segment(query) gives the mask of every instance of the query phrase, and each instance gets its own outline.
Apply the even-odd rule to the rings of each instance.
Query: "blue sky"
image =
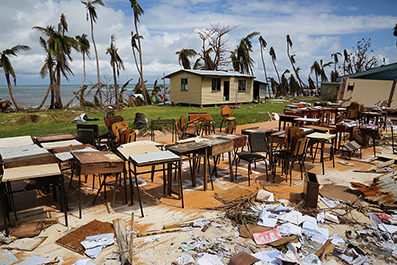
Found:
[[[139,1],[145,12],[141,19],[140,34],[144,36],[143,44],[144,75],[150,84],[162,76],[180,68],[175,52],[184,48],[190,48],[200,51],[201,41],[195,31],[199,29],[210,28],[210,23],[239,26],[227,35],[229,49],[233,51],[241,38],[254,31],[259,31],[268,44],[265,56],[265,61],[269,76],[276,78],[272,62],[268,53],[271,46],[275,49],[277,57],[277,67],[280,72],[291,68],[286,53],[286,35],[289,34],[293,42],[291,53],[296,54],[296,61],[301,70],[300,75],[305,83],[310,73],[310,67],[315,60],[331,61],[331,54],[355,47],[358,40],[371,38],[373,54],[380,62],[385,58],[387,64],[397,61],[396,38],[392,35],[394,26],[397,22],[397,0],[359,1],[354,0],[340,1],[304,1],[296,0],[286,1],[278,0],[270,1],[194,0],[152,1]],[[48,85],[48,78],[42,80],[38,73],[44,61],[44,54],[38,42],[40,33],[32,29],[33,26],[57,25],[61,13],[65,13],[69,26],[69,36],[85,34],[90,35],[90,27],[85,16],[85,7],[77,0],[60,1],[52,0],[15,0],[2,2],[0,10],[0,51],[18,44],[25,44],[31,46],[31,51],[21,53],[15,58],[10,58],[17,76],[17,85]],[[107,82],[111,83],[111,70],[106,49],[109,45],[111,34],[116,34],[116,45],[119,49],[119,54],[124,61],[126,70],[120,73],[121,84],[133,77],[132,83],[137,82],[138,78],[130,46],[130,31],[134,30],[130,2],[126,0],[103,0],[105,7],[97,6],[98,20],[94,27],[95,38],[99,54],[101,74]],[[71,67],[75,75],[69,77],[71,81],[62,80],[62,84],[79,84],[83,81],[81,55],[74,52]],[[264,80],[259,46],[257,38],[253,40],[254,50],[252,56],[255,62],[254,74],[259,80]],[[94,83],[96,79],[95,53],[91,48],[91,60],[87,61],[87,84]],[[6,84],[3,72],[0,72],[0,85]],[[330,67],[326,69],[328,74],[332,71]]]

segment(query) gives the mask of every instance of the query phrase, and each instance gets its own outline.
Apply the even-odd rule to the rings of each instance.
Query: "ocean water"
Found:
[[[13,86],[13,92],[16,99],[21,106],[25,108],[33,107],[37,107],[42,101],[48,89],[48,85],[38,85],[20,86],[16,85],[18,86]],[[61,90],[62,98],[62,102],[64,105],[68,103],[70,99],[74,96],[73,92],[77,92],[81,85],[62,85]],[[0,99],[5,100],[10,100],[12,103],[10,96],[8,86],[0,86]],[[87,91],[86,89],[85,96],[87,101],[93,102],[93,96],[96,91],[93,91],[87,95]],[[124,98],[128,97],[135,85],[130,85],[132,86],[127,86],[127,90]],[[43,107],[49,107],[50,103],[50,93]],[[72,102],[71,106],[79,106],[79,101],[80,100],[76,99]],[[149,91],[153,88],[153,84],[146,84]]]

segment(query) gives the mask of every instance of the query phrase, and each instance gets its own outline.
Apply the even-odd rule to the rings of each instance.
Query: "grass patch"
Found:
[[[0,113],[0,138],[26,135],[35,136],[59,133],[76,133],[76,123],[72,123],[75,117],[86,112],[89,119],[98,118],[98,121],[90,121],[87,123],[95,123],[99,125],[99,131],[102,132],[107,129],[104,122],[104,116],[107,111],[105,110],[89,108],[73,108],[66,110],[50,110],[37,112],[21,113]],[[150,121],[158,119],[172,119],[179,120],[180,116],[184,115],[187,122],[189,112],[205,112],[211,115],[218,129],[222,120],[221,113],[221,107],[207,107],[201,108],[193,107],[171,106],[163,106],[149,105],[151,106],[133,107],[128,107],[116,112],[116,115],[121,115],[131,128],[135,119],[135,114],[138,112],[144,113],[150,126]],[[271,103],[271,99],[264,103],[256,104],[252,103],[239,105],[242,108],[237,108],[231,109],[231,116],[236,117],[237,125],[268,121],[269,117],[267,113],[275,112],[282,113],[285,105],[298,100],[292,98],[290,102],[278,103]]]

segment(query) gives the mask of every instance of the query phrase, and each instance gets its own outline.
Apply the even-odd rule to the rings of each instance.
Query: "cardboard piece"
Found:
[[[27,223],[20,224],[16,227],[12,229],[11,228],[10,235],[19,238],[30,237],[34,237],[40,234],[40,233],[43,228],[43,222],[31,222]]]
[[[27,238],[19,239],[5,246],[5,248],[10,249],[15,249],[25,251],[32,251],[36,248],[46,240],[47,236],[43,237],[41,237]]]
[[[240,228],[240,236],[244,238],[251,238],[251,234],[259,233],[269,231],[273,229],[274,228],[269,227],[265,227],[252,224],[248,224],[245,226],[246,225],[241,225]],[[248,227],[248,231],[247,229]]]
[[[256,258],[248,253],[244,251],[242,251],[232,256],[229,262],[229,265],[251,265],[260,260]]]
[[[358,200],[358,196],[352,193],[348,192],[350,188],[346,186],[330,184],[324,184],[320,190],[320,194],[324,197],[329,198],[334,200],[338,200],[346,203],[351,204],[353,203],[353,205],[359,207],[363,206],[360,200]]]

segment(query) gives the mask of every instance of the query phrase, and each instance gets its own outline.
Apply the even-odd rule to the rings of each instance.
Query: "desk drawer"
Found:
[[[208,151],[208,155],[215,156],[226,152],[233,151],[234,149],[234,141],[226,141],[226,142],[214,145],[210,147],[209,147]]]

